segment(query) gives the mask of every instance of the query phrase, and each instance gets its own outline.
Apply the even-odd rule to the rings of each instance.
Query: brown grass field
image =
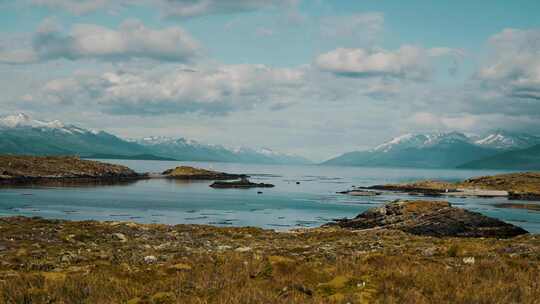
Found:
[[[277,232],[255,228],[223,228],[193,225],[179,225],[175,226],[109,222],[74,222],[16,217],[0,219],[0,303],[288,303],[540,303],[540,235],[526,235],[510,239],[433,238],[410,235],[399,231],[379,230],[350,231],[337,228],[323,228],[286,232]]]

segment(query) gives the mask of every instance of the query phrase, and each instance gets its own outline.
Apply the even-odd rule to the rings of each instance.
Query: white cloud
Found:
[[[93,106],[105,112],[117,114],[151,115],[169,113],[185,113],[194,112],[208,114],[225,114],[232,111],[251,109],[260,105],[271,107],[280,104],[290,102],[304,84],[302,71],[293,69],[279,68],[272,68],[262,65],[229,65],[213,69],[205,68],[196,70],[190,69],[181,69],[173,71],[135,72],[109,72],[98,75],[84,75],[77,77],[53,80],[44,85],[41,91],[42,100],[53,103],[79,105],[83,104]]]
[[[426,80],[430,75],[432,71],[431,58],[458,54],[462,54],[449,48],[440,48],[426,49],[414,46],[405,45],[396,50],[392,51],[381,49],[373,49],[371,50],[359,48],[354,49],[348,48],[339,48],[324,54],[319,55],[315,61],[315,65],[323,71],[334,73],[339,76],[363,78],[378,77],[394,78],[412,80]]]
[[[160,3],[164,8],[164,12],[167,17],[176,18],[181,18],[192,17],[211,14],[227,14],[240,12],[257,10],[267,8],[291,8],[297,6],[297,1],[291,0],[161,0]]]
[[[326,38],[352,38],[356,40],[367,41],[371,41],[383,30],[384,24],[384,17],[383,13],[373,12],[363,13],[341,16],[322,17],[321,22],[321,34]]]
[[[105,9],[115,9],[124,6],[140,5],[157,6],[161,7],[164,16],[171,18],[187,18],[213,14],[229,14],[271,8],[277,8],[294,11],[299,1],[297,0],[30,0],[30,4],[44,6],[53,9],[61,9],[77,15],[82,15]]]
[[[106,0],[31,0],[31,3],[36,5],[45,6],[55,9],[62,9],[78,15],[85,14],[99,10],[105,8],[114,3],[114,1]]]
[[[504,96],[515,100],[540,100],[540,29],[530,30],[506,29],[490,38],[489,43],[494,52],[494,57],[476,73],[476,79],[480,81],[484,89],[490,90],[492,95],[497,96]]]
[[[102,26],[87,24],[76,24],[69,33],[64,33],[52,19],[46,19],[40,26],[34,35],[31,48],[20,49],[9,52],[0,52],[0,62],[17,64],[58,59],[67,59],[71,60],[84,59],[96,59],[108,61],[119,61],[140,58],[151,59],[160,61],[183,62],[188,62],[197,57],[200,50],[199,44],[185,31],[181,28],[176,26],[160,29],[152,29],[148,28],[138,20],[128,20],[124,22],[116,29],[110,29]]]

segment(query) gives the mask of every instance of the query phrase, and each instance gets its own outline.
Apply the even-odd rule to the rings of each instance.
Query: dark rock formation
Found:
[[[506,238],[528,233],[526,230],[508,223],[473,212],[464,209],[452,207],[450,203],[437,201],[395,201],[379,207],[370,209],[353,219],[343,219],[326,225],[332,226],[335,225],[345,228],[361,229],[378,228],[394,229],[418,235],[423,235],[441,237],[449,236],[458,237],[487,237]]]
[[[353,196],[376,196],[381,194],[381,192],[371,191],[353,190],[347,190],[345,191],[337,192],[337,194],[345,194]]]
[[[247,178],[242,178],[240,179],[241,180],[228,182],[218,181],[210,185],[210,187],[215,188],[271,188],[275,186],[271,184],[261,183],[254,183],[250,182]]]

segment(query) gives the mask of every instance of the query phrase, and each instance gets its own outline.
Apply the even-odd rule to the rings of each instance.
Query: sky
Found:
[[[277,0],[0,0],[0,116],[23,112],[43,120],[57,119],[84,127],[104,130],[126,138],[153,136],[183,137],[209,143],[229,146],[267,147],[277,151],[300,154],[318,162],[349,151],[368,149],[403,133],[456,131],[481,135],[496,129],[540,134],[540,17],[540,0],[438,1],[416,0],[404,1]]]

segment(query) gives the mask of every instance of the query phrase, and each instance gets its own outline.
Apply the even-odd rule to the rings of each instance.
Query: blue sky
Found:
[[[496,128],[540,134],[540,19],[536,16],[540,8],[539,1],[404,1],[198,0],[122,0],[116,1],[34,0],[0,1],[0,88],[4,93],[0,98],[0,114],[26,112],[43,119],[58,119],[92,128],[104,129],[126,137],[157,135],[192,138],[202,141],[233,146],[261,146],[304,155],[319,160],[347,151],[368,148],[400,133],[456,130],[469,133],[484,133]]]

